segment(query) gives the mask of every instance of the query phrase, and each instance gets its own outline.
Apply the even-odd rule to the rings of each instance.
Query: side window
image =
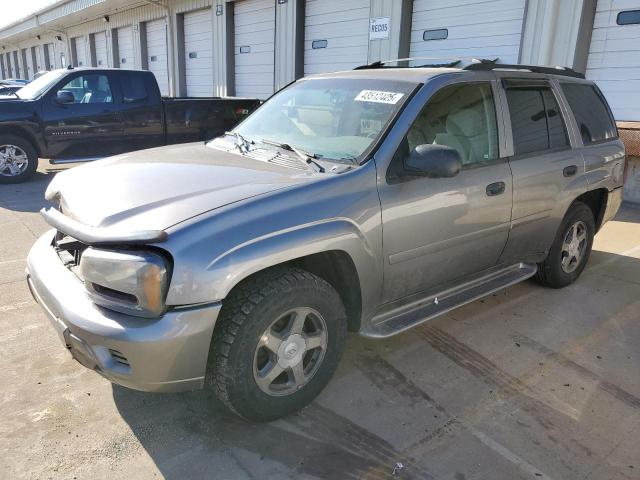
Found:
[[[62,91],[68,91],[73,94],[76,104],[83,103],[112,103],[113,99],[108,78],[106,75],[92,74],[87,74],[76,77],[59,90]]]
[[[506,92],[510,115],[515,155],[521,155],[553,149],[568,147],[569,143],[565,125],[555,98],[549,88],[527,87],[508,88]]]
[[[601,95],[594,86],[588,84],[568,83],[562,83],[561,87],[573,113],[575,119],[583,141],[584,145],[588,145],[605,140],[618,138],[617,131],[614,120]]]
[[[142,101],[147,99],[147,92],[145,84],[145,78],[141,75],[137,75],[120,75],[123,100],[124,103],[132,103]]]
[[[458,151],[461,157],[463,165],[481,164],[499,158],[496,115],[493,95],[490,83],[485,82],[450,85],[442,89],[431,98],[407,133],[405,149],[410,152],[417,146],[423,144],[435,144],[448,146]]]

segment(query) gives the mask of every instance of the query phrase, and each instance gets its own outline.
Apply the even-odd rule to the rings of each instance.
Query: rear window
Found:
[[[569,144],[565,126],[556,100],[549,88],[527,87],[529,88],[510,88],[506,90],[509,109],[510,113],[515,155],[521,155],[553,149],[567,148]]]
[[[145,78],[141,75],[121,75],[121,84],[124,103],[131,103],[145,100],[147,97],[147,93],[145,83]]]
[[[565,96],[571,108],[584,144],[588,145],[608,140],[618,138],[615,122],[601,94],[593,85],[572,83],[563,83],[561,86]]]

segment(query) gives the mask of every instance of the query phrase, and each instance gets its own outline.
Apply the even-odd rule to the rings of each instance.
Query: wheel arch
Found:
[[[585,203],[590,209],[592,211],[596,228],[596,232],[598,232],[603,223],[603,219],[606,208],[607,201],[609,193],[606,188],[600,188],[592,190],[583,193],[574,200],[569,208],[577,202]]]
[[[38,157],[42,155],[42,149],[40,143],[36,139],[34,135],[27,129],[23,127],[19,126],[14,126],[0,125],[0,135],[11,135],[20,137],[27,141],[32,145],[35,150]]]

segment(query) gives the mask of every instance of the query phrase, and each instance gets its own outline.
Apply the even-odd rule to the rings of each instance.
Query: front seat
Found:
[[[488,137],[485,123],[482,114],[476,110],[468,108],[469,109],[461,109],[448,115],[446,121],[446,133],[440,133],[435,136],[434,143],[451,147],[459,152],[463,165],[488,159]]]
[[[84,86],[87,91],[82,98],[80,103],[104,103],[111,102],[111,92],[101,87],[100,84],[100,77],[96,76],[88,76],[84,82]]]

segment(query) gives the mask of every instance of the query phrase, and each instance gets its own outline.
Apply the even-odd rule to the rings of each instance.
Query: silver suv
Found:
[[[340,359],[347,331],[378,338],[394,335],[459,306],[533,276],[553,289],[574,283],[586,265],[596,231],[618,211],[626,157],[611,112],[598,88],[573,70],[477,63],[462,68],[388,68],[380,63],[351,71],[304,78],[281,90],[232,131],[207,143],[164,147],[113,157],[58,174],[47,188],[46,198],[56,206],[42,213],[53,229],[37,240],[28,257],[28,284],[74,358],[116,384],[147,391],[176,391],[210,387],[235,413],[256,422],[278,418],[306,405],[326,386]]]

